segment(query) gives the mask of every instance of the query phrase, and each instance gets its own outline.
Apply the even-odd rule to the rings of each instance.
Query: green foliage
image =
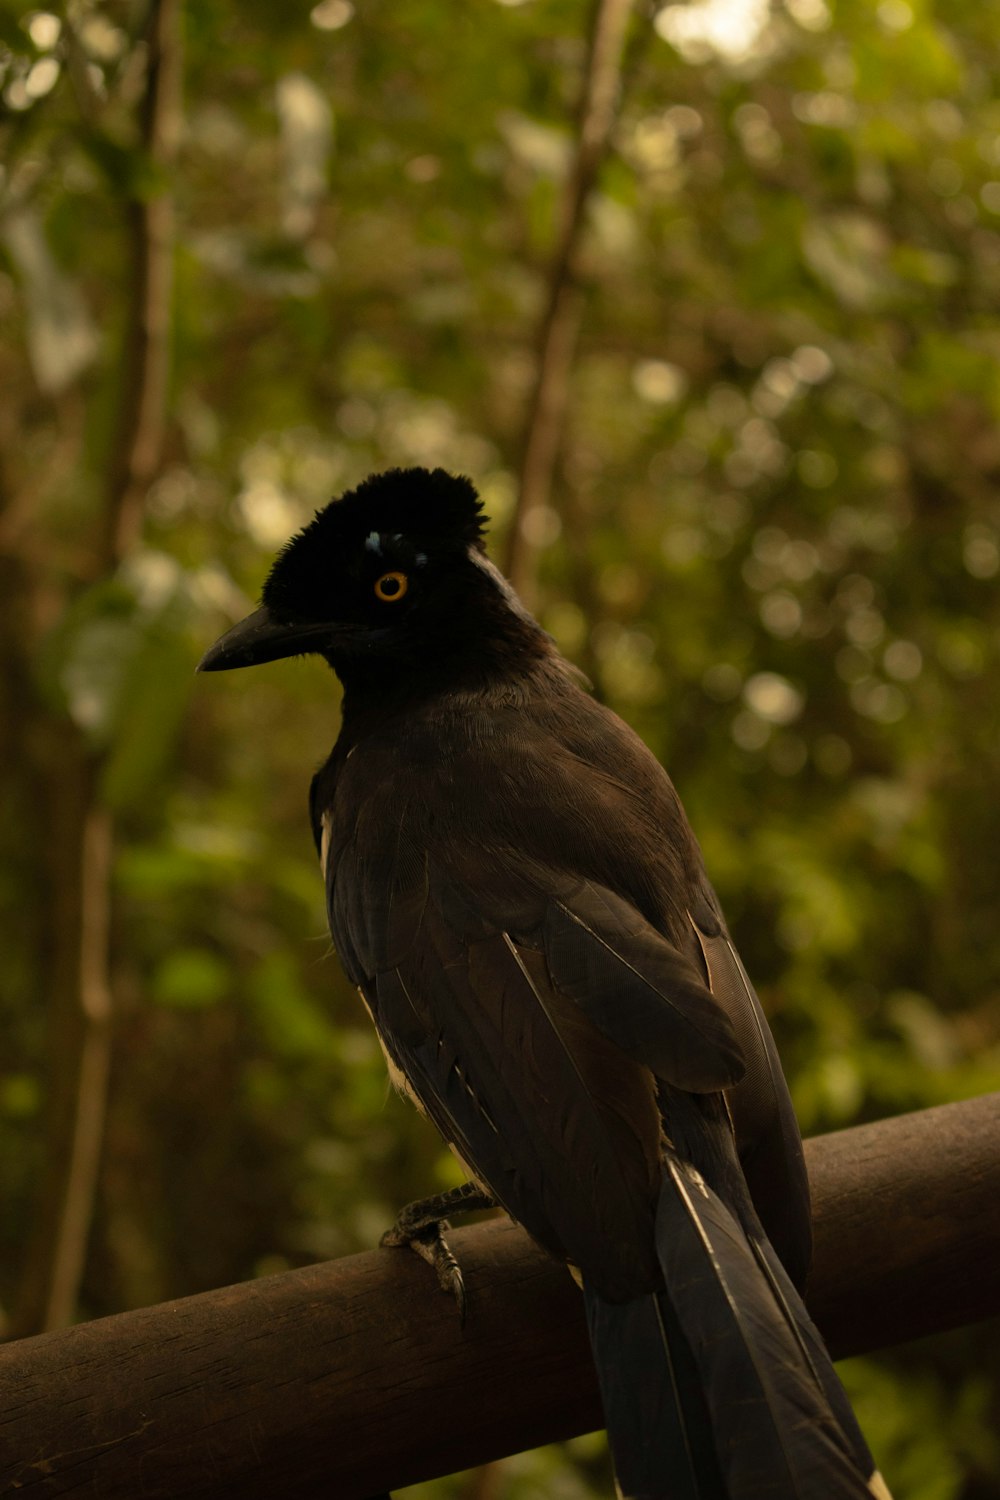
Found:
[[[433,1133],[391,1097],[368,1021],[330,955],[304,795],[337,729],[336,685],[314,662],[207,680],[192,676],[200,647],[251,604],[274,549],[330,495],[379,465],[436,462],[472,474],[488,500],[498,549],[511,513],[523,418],[583,55],[581,7],[563,0],[448,8],[417,0],[284,8],[219,0],[186,7],[184,133],[172,180],[158,181],[138,146],[134,110],[143,65],[128,5],[84,0],[58,15],[0,3],[4,159],[0,201],[4,487],[29,517],[36,608],[0,618],[10,661],[31,652],[31,693],[101,753],[103,795],[119,815],[115,921],[116,1063],[101,1202],[85,1285],[86,1311],[99,1314],[372,1244],[398,1204],[454,1177]],[[672,769],[786,1059],[803,1125],[811,1132],[1000,1087],[996,850],[1000,841],[998,684],[1000,175],[994,10],[970,4],[785,0],[745,34],[711,32],[702,6],[636,19],[615,143],[591,205],[579,269],[587,306],[541,583],[542,620]],[[114,577],[89,583],[120,390],[130,201],[169,188],[179,217],[167,462],[148,496],[143,544]],[[851,1364],[848,1381],[891,1484],[916,1500],[973,1500],[998,1486],[996,1350],[926,1342],[907,1359]],[[9,1041],[0,1072],[0,1295],[12,1297],[38,1146],[46,908],[38,838],[41,775],[27,755],[11,758],[12,795],[0,818],[0,893],[18,919],[3,949],[0,1011]],[[510,1461],[495,1493],[579,1496],[607,1491],[607,1473],[584,1442]],[[459,1478],[419,1488],[421,1497],[472,1494]]]
[[[41,688],[50,705],[82,729],[92,747],[105,751],[104,795],[115,809],[138,804],[156,788],[173,760],[182,720],[188,709],[189,681],[194,662],[191,646],[192,602],[189,583],[174,558],[147,550],[135,556],[118,577],[94,585],[78,595],[42,647],[39,658]]]

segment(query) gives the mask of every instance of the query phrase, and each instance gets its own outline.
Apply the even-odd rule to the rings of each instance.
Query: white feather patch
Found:
[[[471,562],[489,577],[511,610],[521,618],[533,621],[532,617],[508,581],[487,556],[476,545],[470,545],[466,551]]]

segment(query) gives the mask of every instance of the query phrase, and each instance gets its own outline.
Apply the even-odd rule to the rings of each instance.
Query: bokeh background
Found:
[[[2,639],[0,854],[0,1299],[11,1334],[141,1305],[371,1246],[400,1203],[455,1180],[431,1130],[388,1093],[375,1038],[331,955],[304,799],[338,727],[336,682],[316,661],[197,680],[200,651],[253,603],[274,549],[333,494],[386,464],[440,464],[472,475],[489,503],[493,541],[549,631],[672,770],[778,1039],[807,1134],[1000,1087],[998,852],[1000,848],[1000,315],[1000,9],[980,0],[714,0],[631,6],[623,48],[603,58],[606,112],[590,159],[581,113],[600,8],[562,0],[322,0],[315,6],[259,0],[78,0],[39,10],[0,3],[0,632]],[[887,1479],[908,1500],[983,1500],[1000,1495],[996,1326],[937,1338],[842,1368]],[[427,1498],[587,1497],[608,1492],[602,1440],[592,1437],[407,1491]],[[528,451],[532,505],[509,552]]]

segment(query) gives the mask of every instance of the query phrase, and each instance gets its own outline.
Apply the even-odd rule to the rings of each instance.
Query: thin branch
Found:
[[[180,38],[180,0],[152,0],[147,33],[148,71],[141,120],[146,187],[128,206],[133,247],[133,289],[125,356],[125,394],[116,453],[112,459],[103,563],[113,567],[139,539],[145,496],[161,462],[166,420],[174,256],[174,206],[169,190],[169,172],[176,154],[180,118],[182,62]]]
[[[40,1323],[44,1329],[58,1328],[72,1321],[76,1308],[97,1185],[110,1067],[112,1000],[108,963],[112,824],[109,810],[92,803],[85,811],[81,849],[78,992],[80,1011],[79,1037],[68,1130],[69,1155],[65,1165],[64,1191],[61,1198],[61,1218],[52,1242],[51,1266]]]
[[[549,276],[548,296],[539,332],[536,374],[526,422],[518,500],[510,531],[506,571],[516,588],[531,605],[537,564],[537,516],[549,503],[556,460],[564,427],[570,377],[582,319],[583,297],[576,280],[576,261],[585,224],[586,210],[614,123],[621,79],[624,44],[632,0],[597,0],[582,97],[575,154],[561,203],[557,244]]]

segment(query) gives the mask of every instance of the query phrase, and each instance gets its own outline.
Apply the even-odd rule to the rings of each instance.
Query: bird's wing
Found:
[[[624,901],[592,882],[542,869],[507,848],[438,849],[410,838],[404,815],[390,838],[349,842],[328,870],[328,906],[335,943],[349,974],[362,989],[391,1062],[470,1170],[539,1241],[587,1268],[591,1281],[610,1297],[633,1295],[659,1281],[651,1231],[661,1169],[657,1076],[693,1093],[726,1088],[740,1076],[743,1064],[731,1025],[692,965]]]
[[[809,1186],[800,1134],[777,1051],[759,1000],[720,917],[714,895],[708,887],[690,913],[711,991],[733,1024],[746,1063],[744,1077],[727,1092],[741,1164],[755,1208],[766,1233],[795,1285],[803,1289],[811,1260],[812,1240]]]

